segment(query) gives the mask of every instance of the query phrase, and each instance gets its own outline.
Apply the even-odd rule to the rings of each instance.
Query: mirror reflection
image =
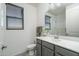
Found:
[[[50,7],[46,13],[45,16],[45,30],[46,32],[51,34],[54,35],[67,36],[74,36],[78,37],[79,35],[79,29],[78,31],[79,27],[78,24],[79,26],[79,4],[75,3],[52,3],[48,5],[50,6],[48,7]]]

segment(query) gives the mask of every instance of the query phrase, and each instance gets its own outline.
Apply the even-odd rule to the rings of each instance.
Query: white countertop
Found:
[[[54,37],[38,37],[36,38],[50,43],[53,44],[63,47],[68,49],[79,53],[79,41],[68,40],[64,39],[54,39]]]

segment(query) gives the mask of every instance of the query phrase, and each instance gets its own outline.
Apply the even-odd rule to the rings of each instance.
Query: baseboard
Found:
[[[21,54],[24,54],[28,52],[26,51],[22,51],[20,52],[19,52],[13,55],[14,56],[24,56]]]

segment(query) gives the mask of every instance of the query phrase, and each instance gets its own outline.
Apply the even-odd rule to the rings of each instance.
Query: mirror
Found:
[[[48,30],[49,33],[53,35],[57,35],[66,36],[72,36],[79,37],[79,25],[78,27],[79,23],[79,4],[75,3],[52,3],[54,4],[49,4],[49,6],[51,6],[48,10],[45,15],[45,30]]]

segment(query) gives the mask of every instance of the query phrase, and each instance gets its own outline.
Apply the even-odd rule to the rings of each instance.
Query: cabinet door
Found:
[[[37,56],[41,56],[41,45],[39,44],[37,44],[36,49],[36,54]]]
[[[54,50],[54,45],[48,42],[44,41],[42,41],[42,45],[49,48],[50,49]]]
[[[55,52],[55,56],[62,56],[60,54],[56,53]]]
[[[70,50],[57,46],[55,46],[55,52],[57,52],[64,56],[78,56],[78,53],[70,51]]]
[[[41,44],[42,43],[40,39],[37,39],[36,43],[37,41],[37,44]]]
[[[42,47],[42,56],[53,56],[54,55],[53,51],[43,46]]]

